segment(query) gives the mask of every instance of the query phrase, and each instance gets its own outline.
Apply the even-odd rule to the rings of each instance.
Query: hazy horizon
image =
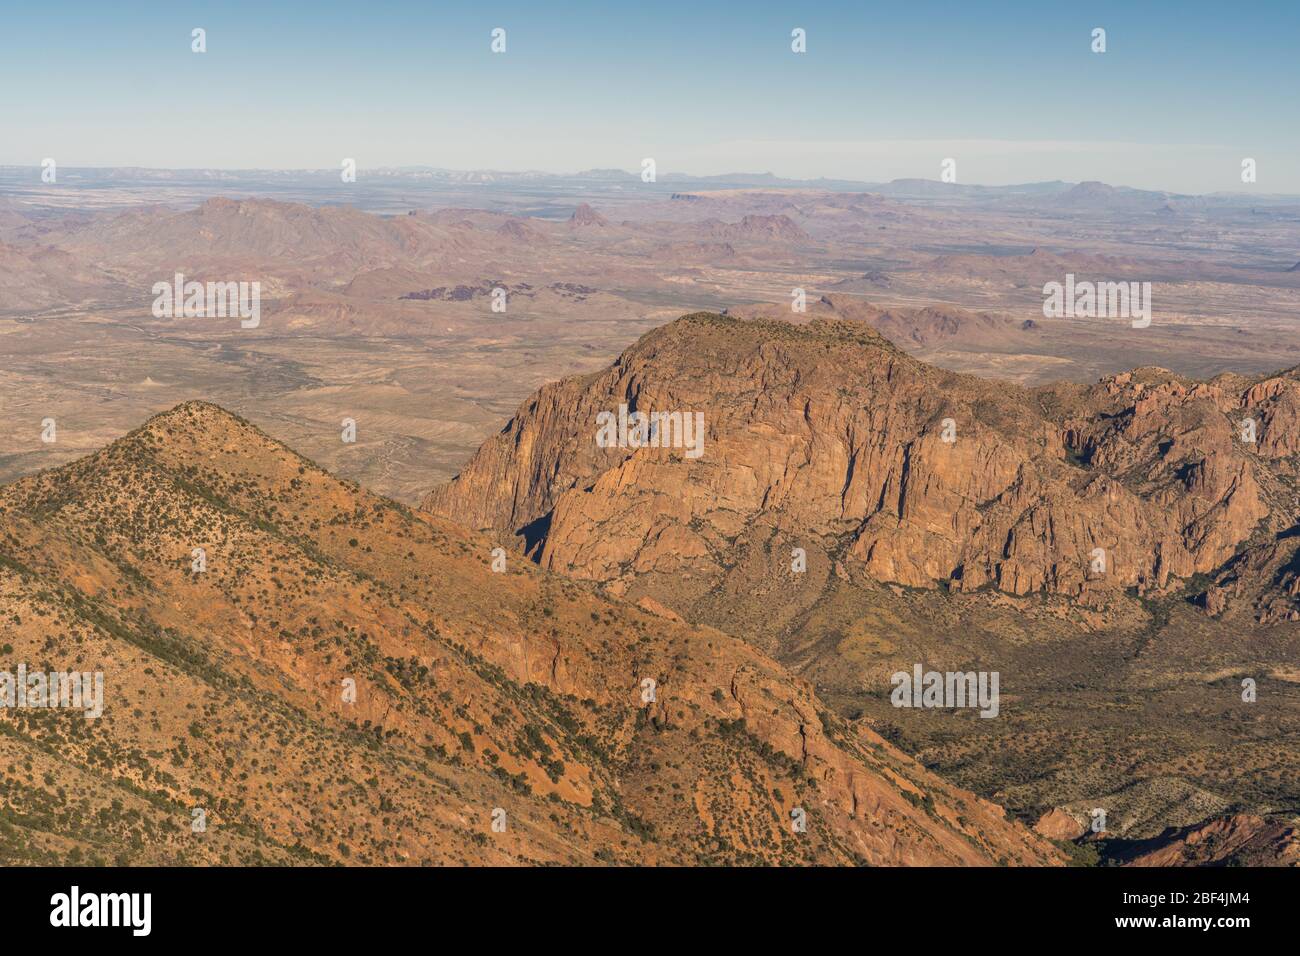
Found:
[[[810,12],[759,2],[739,21],[727,11],[677,3],[613,10],[583,3],[558,12],[505,3],[489,11],[429,10],[404,1],[328,10],[296,2],[276,6],[148,3],[113,12],[80,0],[58,8],[21,7],[8,14],[0,77],[24,95],[9,97],[0,163],[32,167],[51,157],[62,167],[133,167],[163,169],[330,169],[348,157],[367,170],[429,165],[444,169],[569,171],[611,167],[636,170],[650,157],[661,171],[687,169],[702,177],[760,168],[783,178],[887,182],[899,178],[939,179],[942,161],[953,159],[957,183],[1004,185],[1050,181],[1092,181],[1194,194],[1222,191],[1300,194],[1300,135],[1292,121],[1293,47],[1300,11],[1278,2],[1245,13],[1205,3],[1149,5],[1140,11],[1101,2],[1082,14],[1016,2],[981,11],[944,3],[877,12],[834,3]],[[192,30],[205,29],[205,53],[192,53]],[[1242,183],[1241,162],[1257,163],[1257,181]],[[806,31],[806,53],[792,52],[794,29]],[[492,53],[492,31],[505,29],[505,52]],[[1092,52],[1096,27],[1106,30],[1106,52]]]
[[[588,174],[622,173],[630,180],[639,179],[638,171],[611,167],[595,167],[582,169],[498,168],[463,168],[418,164],[398,166],[357,167],[357,185],[363,186],[367,174],[385,176],[436,173],[456,175],[489,175],[503,177],[503,181],[541,177],[572,180],[598,179]],[[747,186],[741,180],[769,178],[778,185],[803,184],[813,187],[825,183],[848,186],[877,187],[906,182],[921,182],[938,185],[950,185],[935,177],[917,176],[897,177],[886,180],[822,176],[810,177],[788,176],[772,170],[729,170],[719,173],[701,173],[671,169],[657,173],[659,183],[717,180],[720,185],[732,184],[739,188]],[[174,167],[127,165],[59,165],[59,172],[65,183],[70,175],[89,172],[109,174],[115,172],[174,174],[222,173],[236,179],[260,175],[318,177],[336,177],[339,171],[326,167],[180,166]],[[1290,199],[1300,197],[1300,192],[1253,190],[1246,186],[1236,189],[1227,188],[1204,193],[1188,192],[1157,186],[1136,186],[1129,183],[1090,179],[1054,179],[1050,180],[1019,180],[1004,182],[980,182],[968,181],[952,184],[961,189],[1015,190],[1056,184],[1073,185],[1096,182],[1116,188],[1191,196],[1218,196],[1228,198]],[[0,172],[30,172],[33,185],[39,185],[42,167],[34,164],[0,164]]]

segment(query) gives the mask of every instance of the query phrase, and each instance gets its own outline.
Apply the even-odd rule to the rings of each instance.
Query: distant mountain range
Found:
[[[989,200],[1008,197],[1046,197],[1073,192],[1073,199],[1112,200],[1118,196],[1151,200],[1188,199],[1190,195],[1117,186],[1093,182],[1075,183],[1056,181],[1001,185],[949,183],[917,177],[882,181],[823,178],[795,179],[764,173],[741,172],[707,175],[665,171],[652,183],[644,183],[639,172],[608,168],[559,173],[534,170],[456,170],[427,166],[360,168],[357,172],[358,182],[379,181],[386,183],[507,185],[540,182],[638,185],[649,189],[688,186],[699,188],[759,188],[873,192],[892,197],[912,199],[961,198]],[[215,184],[266,183],[339,183],[341,169],[159,169],[139,167],[61,167],[58,173],[64,182],[143,184],[211,182]],[[1207,194],[1204,198],[1233,203],[1293,202],[1300,197],[1284,194],[1265,194],[1242,191]],[[40,167],[0,166],[0,182],[40,183]]]

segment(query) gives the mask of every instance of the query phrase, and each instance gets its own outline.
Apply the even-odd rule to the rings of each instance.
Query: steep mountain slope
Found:
[[[1143,820],[1144,837],[1238,808],[1260,816],[1298,812],[1300,761],[1300,635],[1290,621],[1300,605],[1295,370],[1255,380],[1223,374],[1207,384],[1148,367],[1091,384],[1027,389],[946,372],[911,358],[861,323],[815,320],[805,324],[690,315],[645,336],[604,372],[543,387],[454,479],[429,494],[423,508],[516,541],[545,567],[600,584],[604,591],[742,637],[815,684],[818,695],[844,717],[865,722],[939,772],[1032,820],[1066,804],[1110,808],[1114,821]],[[999,719],[890,706],[891,674],[918,664],[938,669],[1000,672],[1004,704]],[[703,413],[705,438],[698,458],[681,448],[600,447],[597,415],[631,411]]]
[[[430,493],[425,509],[504,534],[538,534],[536,550],[544,567],[626,587],[649,574],[693,578],[701,594],[717,583],[738,540],[760,523],[792,539],[845,550],[877,581],[969,592],[991,586],[1018,596],[1042,591],[1086,599],[1124,591],[1159,592],[1219,568],[1248,543],[1273,540],[1295,525],[1299,510],[1291,473],[1274,462],[1289,455],[1299,383],[1291,373],[1254,385],[1230,378],[1205,385],[1152,368],[1112,377],[1090,388],[1063,386],[1030,391],[947,372],[909,358],[881,336],[853,322],[815,321],[804,326],[696,314],[648,334],[604,373],[547,386],[449,484]],[[598,447],[597,416],[623,405],[633,411],[702,413],[706,427],[705,452],[697,458],[669,448]],[[1241,441],[1238,420],[1252,419],[1255,443]]]
[[[63,709],[0,710],[0,857],[5,861],[444,863],[1054,863],[1058,852],[991,804],[944,783],[870,731],[829,714],[808,687],[744,643],[714,630],[678,624],[608,599],[512,557],[504,571],[493,571],[492,542],[343,483],[217,406],[187,402],[88,458],[0,488],[0,608],[6,627],[0,669],[103,671],[104,715],[94,721]],[[190,830],[195,809],[206,812],[206,831]],[[796,809],[806,813],[807,832],[793,832]]]

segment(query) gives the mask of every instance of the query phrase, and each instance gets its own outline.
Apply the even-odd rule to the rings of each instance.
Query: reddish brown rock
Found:
[[[1239,865],[1260,866],[1300,866],[1300,836],[1292,823],[1248,814],[1239,814],[1212,819],[1194,826],[1174,829],[1153,840],[1145,841],[1135,849],[1136,854],[1126,860],[1125,865],[1142,867]]]
[[[1061,808],[1055,808],[1043,815],[1035,824],[1033,829],[1041,835],[1053,840],[1071,841],[1083,836],[1087,831],[1087,826]]]
[[[804,681],[738,637],[648,613],[518,561],[501,573],[492,568],[494,541],[409,510],[332,476],[222,408],[193,401],[160,415],[94,455],[0,488],[0,605],[16,659],[43,660],[53,651],[111,674],[114,695],[94,733],[64,737],[66,724],[6,717],[14,732],[0,735],[0,766],[7,785],[49,803],[74,786],[85,804],[45,824],[66,848],[149,864],[190,858],[205,863],[518,864],[1057,865],[1061,853],[995,806],[939,778],[866,727],[832,714]],[[200,793],[220,821],[200,846],[182,850],[190,802]],[[85,833],[122,802],[146,823],[137,831]],[[206,548],[206,570],[192,570],[195,544]],[[509,812],[505,831],[492,828],[496,807]],[[85,860],[48,850],[39,859]],[[246,802],[250,791],[277,797]]]
[[[667,576],[706,588],[724,574],[734,542],[757,520],[795,537],[835,541],[875,579],[918,588],[997,589],[1018,595],[1047,591],[1083,599],[1172,588],[1198,574],[1214,574],[1253,540],[1295,524],[1294,503],[1278,509],[1283,485],[1268,456],[1239,436],[1239,421],[1256,410],[1264,449],[1289,448],[1272,423],[1285,421],[1300,385],[1291,373],[1233,391],[1226,382],[1198,383],[1152,367],[1108,378],[1090,387],[1064,385],[1030,390],[952,373],[916,361],[863,324],[818,320],[804,325],[696,314],[649,333],[604,372],[543,387],[454,480],[429,494],[424,509],[499,533],[518,533],[545,567],[624,588],[633,580]],[[707,426],[703,453],[693,458],[679,448],[603,448],[596,441],[598,414],[616,412],[621,403],[633,410],[702,413]]]

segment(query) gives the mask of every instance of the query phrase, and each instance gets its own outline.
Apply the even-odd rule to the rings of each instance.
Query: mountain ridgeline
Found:
[[[447,483],[426,496],[424,513],[467,523],[555,571],[676,620],[719,628],[756,646],[802,677],[843,718],[875,730],[950,780],[1041,824],[1048,835],[1094,845],[1109,862],[1207,858],[1195,850],[1155,849],[1231,832],[1243,849],[1212,858],[1241,863],[1294,859],[1297,825],[1293,781],[1300,772],[1300,633],[1300,374],[1293,370],[1255,377],[1225,374],[1200,382],[1152,367],[1081,383],[1029,388],[943,370],[904,353],[874,329],[887,314],[858,308],[859,321],[815,315],[792,321],[693,314],[647,334],[603,371],[546,385]],[[996,720],[940,709],[898,709],[891,699],[892,676],[917,668],[1000,675],[1002,701]],[[680,448],[674,416],[704,421],[702,442]],[[601,422],[640,420],[650,423],[611,443]],[[1085,825],[1097,807],[1109,812],[1104,836]],[[1065,835],[1052,821],[1074,820]],[[1241,834],[1281,834],[1258,842]]]
[[[698,597],[718,586],[744,541],[776,536],[792,546],[838,555],[876,580],[913,588],[1063,595],[1087,605],[1124,593],[1159,596],[1198,581],[1212,612],[1247,611],[1264,618],[1300,618],[1293,564],[1297,546],[1296,454],[1300,451],[1300,374],[1295,369],[1251,381],[1232,374],[1199,383],[1153,367],[1109,377],[1092,386],[1064,385],[1029,389],[949,372],[911,358],[862,323],[818,319],[803,325],[700,313],[648,333],[605,371],[544,386],[454,479],[428,494],[423,510],[523,541],[544,567],[630,591],[653,579],[691,580]],[[646,411],[703,412],[708,450],[697,461],[671,448],[600,447],[595,440],[597,416],[623,406]]]
[[[103,673],[104,714],[93,720],[63,709],[19,707],[0,712],[0,859],[7,863],[232,864],[1050,864],[1062,861],[1058,849],[992,804],[942,781],[870,730],[830,714],[809,686],[748,645],[717,630],[672,622],[539,569],[526,559],[493,556],[493,541],[342,482],[218,406],[193,401],[161,414],[98,453],[0,488],[0,600],[6,621],[0,668]]]

